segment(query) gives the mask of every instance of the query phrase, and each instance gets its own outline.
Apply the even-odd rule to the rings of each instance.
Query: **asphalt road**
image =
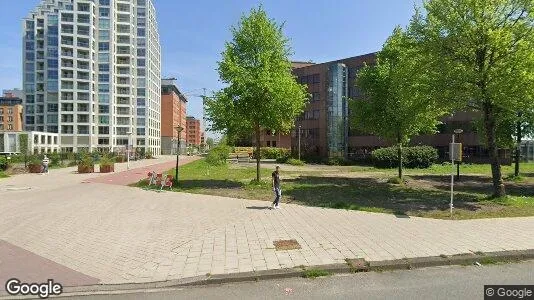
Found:
[[[349,275],[342,275],[313,279],[294,278],[268,281],[251,282],[149,291],[116,295],[96,295],[77,297],[84,300],[111,299],[117,300],[130,299],[426,299],[483,299],[483,285],[488,284],[534,284],[534,260],[524,263],[481,266],[462,266],[430,268],[405,271],[360,273]]]

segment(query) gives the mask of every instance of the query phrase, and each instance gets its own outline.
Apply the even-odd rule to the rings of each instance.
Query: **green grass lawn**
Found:
[[[293,167],[282,165],[282,180],[283,202],[314,206],[387,213],[395,214],[400,217],[415,216],[438,218],[450,218],[449,212],[450,188],[449,184],[451,165],[436,165],[431,168],[422,170],[406,170],[407,180],[406,185],[396,185],[387,183],[388,178],[396,174],[396,170],[386,170],[369,167],[332,167],[318,166]],[[534,164],[522,164],[523,180],[519,182],[507,181],[507,189],[510,196],[502,199],[488,199],[487,195],[491,193],[490,165],[464,165],[461,179],[456,186],[454,219],[463,219],[497,217],[530,216],[534,215],[534,174]],[[194,193],[215,195],[239,198],[272,201],[273,195],[270,184],[270,175],[274,165],[263,165],[260,184],[252,181],[256,174],[255,167],[233,164],[218,166],[210,166],[203,159],[180,167],[180,185],[173,190]],[[513,172],[512,167],[505,166],[503,172]],[[137,186],[145,186],[147,181],[142,181]],[[174,175],[174,169],[167,172]]]
[[[5,173],[4,171],[0,171],[0,180],[2,178],[6,178],[10,176],[6,174]]]

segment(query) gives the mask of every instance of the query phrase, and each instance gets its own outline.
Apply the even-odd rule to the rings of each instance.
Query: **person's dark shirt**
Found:
[[[280,181],[279,172],[275,171],[272,174],[273,181],[275,189],[276,188],[280,188]]]

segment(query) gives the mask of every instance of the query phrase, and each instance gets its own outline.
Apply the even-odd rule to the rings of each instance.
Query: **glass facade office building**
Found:
[[[331,157],[347,157],[348,145],[348,91],[347,68],[343,63],[337,63],[329,66],[329,84],[328,88],[327,115],[327,134],[328,156]]]
[[[24,20],[23,59],[25,102],[25,130],[59,133],[62,150],[76,152],[82,150],[92,151],[99,150],[122,151],[129,144],[160,155],[161,89],[161,55],[155,10],[152,0],[43,0],[37,8]]]

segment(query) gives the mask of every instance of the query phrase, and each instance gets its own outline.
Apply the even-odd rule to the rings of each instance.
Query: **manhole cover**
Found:
[[[278,251],[283,250],[290,250],[301,249],[301,247],[299,243],[294,239],[290,240],[278,240],[273,242],[274,245],[276,250]]]

